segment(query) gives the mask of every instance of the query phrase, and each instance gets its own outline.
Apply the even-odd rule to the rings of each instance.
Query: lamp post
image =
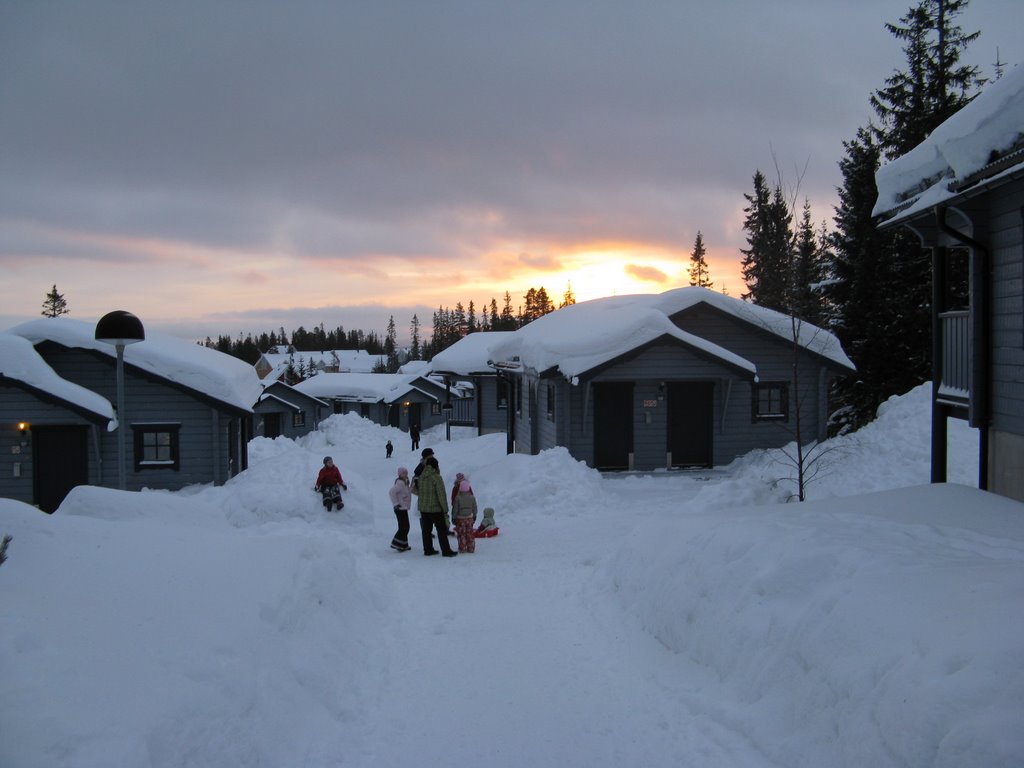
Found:
[[[120,490],[126,490],[126,462],[125,429],[127,422],[124,404],[125,399],[123,359],[125,346],[146,339],[142,322],[134,315],[124,310],[117,310],[104,315],[97,323],[95,331],[95,340],[114,345],[117,353],[116,375],[118,436],[118,486]]]

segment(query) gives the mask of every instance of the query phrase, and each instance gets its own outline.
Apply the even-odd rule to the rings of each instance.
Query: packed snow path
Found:
[[[3,768],[152,768],[262,766],[731,766],[770,768],[892,766],[1017,768],[1024,754],[1024,616],[1024,505],[960,485],[928,486],[928,389],[884,405],[877,422],[831,444],[842,463],[814,486],[814,502],[788,505],[777,452],[756,452],[720,472],[600,476],[562,451],[506,456],[503,436],[426,435],[449,482],[457,470],[469,473],[482,506],[494,506],[502,533],[456,559],[424,558],[414,528],[412,552],[389,549],[395,521],[386,495],[398,465],[413,467],[418,457],[401,434],[351,415],[333,417],[301,441],[254,439],[249,469],[223,486],[138,494],[80,486],[52,517],[21,503],[0,498],[0,531],[15,539],[0,574],[0,761]],[[311,486],[324,454],[332,454],[349,484],[344,511],[324,513]],[[951,441],[955,482],[971,483],[977,438]],[[395,458],[383,457],[387,438],[395,443]]]
[[[770,766],[743,738],[718,722],[701,705],[700,695],[686,695],[706,672],[680,669],[680,659],[624,617],[621,611],[593,589],[601,559],[608,556],[630,524],[626,496],[605,509],[588,509],[585,523],[574,515],[523,528],[511,522],[497,538],[477,541],[477,552],[452,559],[425,557],[414,527],[411,553],[381,552],[382,578],[393,579],[402,618],[391,641],[394,665],[378,704],[386,710],[367,719],[384,726],[374,734],[368,757],[380,765],[416,764],[426,766],[563,766],[580,764],[581,749],[589,766]],[[378,540],[385,543],[393,527],[378,525]]]

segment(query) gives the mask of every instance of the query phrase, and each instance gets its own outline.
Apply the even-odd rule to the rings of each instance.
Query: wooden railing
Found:
[[[942,372],[939,392],[940,396],[966,402],[969,398],[971,377],[971,356],[969,328],[969,311],[951,311],[940,314],[942,341]]]

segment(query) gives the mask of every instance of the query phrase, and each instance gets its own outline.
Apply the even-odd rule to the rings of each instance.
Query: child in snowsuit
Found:
[[[483,519],[481,523],[477,528],[474,533],[475,538],[486,538],[496,536],[499,530],[495,522],[493,508],[488,507],[483,509]]]
[[[391,547],[400,552],[408,551],[412,548],[408,545],[408,534],[410,529],[409,510],[412,497],[407,467],[400,467],[395,481],[389,491],[389,495],[397,521],[398,527],[397,531],[391,542]]]
[[[475,540],[473,527],[475,523],[478,509],[476,500],[468,481],[464,479],[457,485],[455,498],[452,508],[452,512],[458,544],[458,552],[463,553],[475,553]]]
[[[390,440],[388,440],[385,447],[386,451],[386,458],[391,458],[393,450],[393,445]]]
[[[329,455],[323,459],[324,466],[320,471],[316,481],[315,490],[321,493],[323,497],[323,504],[326,510],[330,511],[333,504],[338,511],[345,505],[341,498],[339,488],[347,491],[347,487],[344,483],[339,469],[334,464],[332,459]]]

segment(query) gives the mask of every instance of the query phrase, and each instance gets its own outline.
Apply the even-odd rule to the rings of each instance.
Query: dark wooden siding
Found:
[[[1024,180],[1016,180],[998,195],[987,195],[985,199],[992,205],[988,220],[989,224],[988,238],[993,279],[991,301],[991,418],[994,429],[1024,436],[1024,237],[1022,221],[1024,214]]]

